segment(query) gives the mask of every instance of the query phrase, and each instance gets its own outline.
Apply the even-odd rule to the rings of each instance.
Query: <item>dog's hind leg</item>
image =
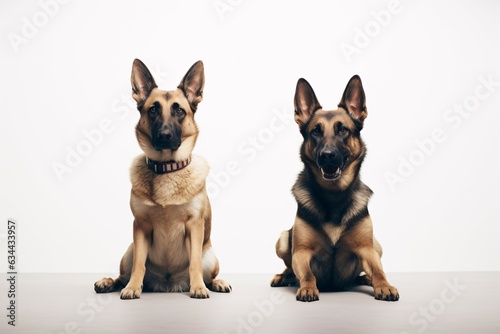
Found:
[[[96,293],[106,293],[118,291],[122,289],[125,286],[120,279],[120,277],[119,277],[115,279],[109,278],[103,278],[95,283],[94,285],[94,289]]]
[[[354,280],[354,284],[355,286],[364,285],[369,286],[373,286],[372,283],[371,279],[365,274],[366,275],[361,275],[355,278]]]
[[[372,279],[368,275],[364,274],[359,276],[355,278],[354,283],[354,285],[360,285],[373,286]],[[381,258],[383,251],[381,246],[379,242],[374,238],[373,237],[374,247],[375,250],[379,255]]]
[[[219,264],[218,260],[215,255],[215,253],[211,246],[203,253],[202,262],[203,278],[206,285],[209,290],[216,292],[231,292],[232,288],[230,284],[225,281],[221,279],[215,279],[219,271]]]
[[[279,258],[283,260],[286,266],[285,270],[280,274],[276,274],[271,281],[271,286],[274,287],[293,285],[295,285],[297,282],[295,275],[292,268],[291,240],[292,229],[282,232],[276,244],[276,252]]]
[[[112,292],[119,291],[125,287],[128,282],[130,278],[131,269],[132,263],[132,254],[133,244],[131,244],[125,253],[121,260],[120,265],[120,275],[117,279],[108,278],[104,278],[94,283],[94,289],[96,293],[107,293]]]
[[[281,274],[276,274],[271,281],[271,287],[276,287],[293,285],[297,285],[297,280],[292,268],[287,267]]]
[[[360,285],[373,286],[371,279],[372,278],[365,274],[359,276],[355,278],[354,283],[354,285]],[[374,248],[375,250],[379,255],[381,257],[383,252],[382,248],[379,242],[374,238],[373,237]]]

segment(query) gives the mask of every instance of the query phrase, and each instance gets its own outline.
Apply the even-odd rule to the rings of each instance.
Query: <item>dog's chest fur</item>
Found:
[[[341,236],[345,228],[345,227],[341,225],[337,225],[330,223],[326,223],[321,225],[325,234],[333,245],[337,243]]]
[[[189,258],[186,245],[186,223],[193,219],[207,219],[210,214],[210,207],[206,193],[205,184],[209,169],[208,163],[203,157],[193,155],[191,162],[188,166],[175,172],[163,174],[155,174],[146,167],[144,154],[136,158],[131,169],[132,192],[131,199],[131,208],[136,220],[147,222],[152,228],[151,242],[148,254],[148,261],[153,265],[150,269],[162,274],[185,271],[189,264]]]
[[[206,160],[202,156],[193,155],[191,163],[185,168],[172,173],[160,174],[156,174],[149,170],[145,162],[145,156],[141,155],[135,159],[131,168],[131,174],[132,190],[145,204],[150,206],[159,205],[164,207],[168,205],[178,205],[188,203],[198,194],[204,189],[206,180],[209,170],[209,166]]]
[[[334,193],[324,190],[317,186],[306,172],[302,172],[299,176],[292,190],[292,192],[297,201],[298,205],[297,215],[328,238],[333,245],[337,243],[346,229],[351,228],[361,218],[368,215],[367,205],[372,193],[371,189],[358,179],[355,179],[351,187],[346,191]]]

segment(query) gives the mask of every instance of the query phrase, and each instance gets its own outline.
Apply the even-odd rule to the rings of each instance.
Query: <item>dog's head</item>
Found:
[[[337,109],[333,110],[323,110],[310,84],[304,79],[299,79],[297,84],[294,102],[295,110],[295,120],[298,124],[304,139],[301,149],[301,157],[304,163],[310,167],[319,180],[330,182],[336,185],[332,188],[345,189],[359,172],[359,168],[364,157],[366,149],[360,135],[367,112],[365,102],[365,96],[360,77],[356,75],[349,80]]]
[[[134,100],[137,102],[137,107],[140,113],[140,119],[136,127],[136,135],[140,146],[148,158],[158,161],[180,161],[188,159],[195,144],[199,131],[194,119],[194,114],[203,97],[204,77],[204,67],[201,61],[196,62],[188,71],[176,89],[169,91],[159,90],[152,75],[146,66],[139,59],[135,59],[133,63],[131,79]]]

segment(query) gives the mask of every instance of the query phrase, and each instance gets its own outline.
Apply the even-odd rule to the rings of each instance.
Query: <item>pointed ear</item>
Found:
[[[361,122],[367,117],[366,100],[364,91],[360,77],[358,75],[354,75],[349,81],[346,87],[339,105],[340,106],[347,109],[351,116]]]
[[[194,63],[185,75],[178,87],[180,89],[184,92],[184,94],[190,103],[192,111],[195,112],[198,104],[202,101],[203,97],[203,91],[205,78],[204,77],[204,66],[202,61],[198,61]]]
[[[300,78],[297,83],[294,101],[295,113],[294,119],[299,126],[301,126],[306,123],[316,110],[322,108],[310,84],[304,79]]]
[[[154,79],[150,72],[143,62],[136,58],[133,63],[131,78],[132,90],[133,91],[132,95],[137,104],[139,108],[143,105],[145,101],[153,89],[157,87]]]

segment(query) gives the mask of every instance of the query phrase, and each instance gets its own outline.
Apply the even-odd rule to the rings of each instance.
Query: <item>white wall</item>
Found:
[[[133,106],[129,81],[132,61],[136,56],[145,62],[156,75],[160,88],[173,89],[192,63],[201,58],[206,68],[205,98],[196,114],[201,133],[195,152],[206,156],[212,167],[210,183],[214,216],[213,241],[223,272],[279,272],[284,266],[275,254],[274,245],[281,231],[292,226],[296,205],[289,191],[301,166],[298,155],[301,137],[293,120],[293,96],[297,78],[304,77],[312,84],[323,107],[334,109],[350,76],[357,73],[363,78],[369,113],[362,135],[370,151],[362,170],[362,178],[376,193],[370,204],[376,236],[385,248],[383,261],[386,271],[433,271],[500,270],[498,195],[500,78],[499,3],[490,1],[404,1],[324,1],[207,0],[203,1],[73,1],[55,6],[55,0],[5,2],[0,5],[0,47],[2,51],[0,90],[0,148],[3,156],[0,166],[0,271],[6,268],[6,218],[16,218],[19,225],[19,270],[26,272],[116,272],[121,256],[132,239],[132,216],[128,205],[130,188],[128,169],[132,159],[140,153],[133,131],[139,115]],[[68,150],[86,144],[83,132],[98,128],[103,121],[111,128],[85,158],[59,181],[53,169],[54,161],[64,165]],[[418,164],[392,185],[386,180],[389,173],[397,174],[403,158]],[[215,189],[214,176],[221,176],[229,162],[240,166],[225,184]],[[424,154],[415,142],[428,142],[436,128],[442,140]],[[259,137],[259,150],[250,154],[252,137]],[[348,56],[341,50],[349,45],[357,52]],[[464,110],[463,117],[452,111],[457,105]],[[363,39],[360,30],[372,35]],[[486,88],[482,80],[494,82]]]

